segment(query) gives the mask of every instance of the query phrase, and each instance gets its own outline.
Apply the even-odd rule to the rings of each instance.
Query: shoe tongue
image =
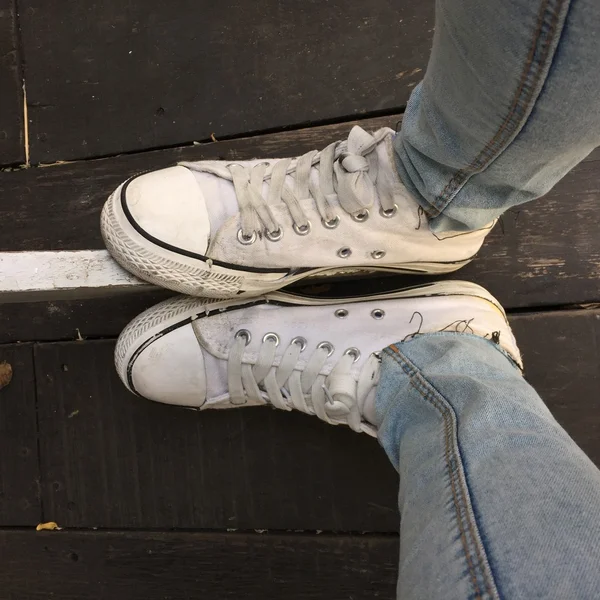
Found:
[[[214,356],[207,351],[203,351],[204,359],[204,364],[206,376],[207,398],[216,398],[224,395],[228,393],[227,369],[227,361],[223,359]]]
[[[376,419],[375,403],[377,388],[373,388],[369,393],[364,402],[362,411],[363,419],[372,425],[376,425],[377,420]]]
[[[376,424],[375,400],[380,377],[381,363],[379,358],[374,354],[372,354],[363,368],[358,384],[357,393],[359,401],[359,408],[364,420],[374,425]],[[364,396],[367,389],[368,393]]]
[[[228,180],[209,173],[192,170],[197,182],[204,197],[210,223],[210,229],[213,234],[219,230],[225,221],[239,212],[239,209],[233,184]]]

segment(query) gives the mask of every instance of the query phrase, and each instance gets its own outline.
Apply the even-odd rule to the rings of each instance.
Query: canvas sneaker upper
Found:
[[[374,435],[376,431],[375,399],[380,369],[380,352],[389,345],[434,332],[467,333],[484,337],[497,344],[520,365],[519,353],[504,313],[497,301],[479,286],[465,282],[439,282],[428,286],[412,288],[374,297],[318,299],[280,292],[252,300],[208,301],[185,297],[169,300],[141,315],[126,328],[119,339],[116,351],[117,371],[131,390],[151,400],[201,409],[264,405],[311,414],[331,424],[346,424],[354,430]]]
[[[356,126],[352,129],[347,140],[335,142],[320,151],[311,151],[297,158],[190,162],[135,177],[121,185],[106,203],[102,219],[102,230],[108,249],[125,268],[147,280],[188,294],[220,297],[257,294],[281,287],[302,277],[335,272],[392,269],[408,272],[437,273],[455,270],[474,257],[491,226],[474,232],[433,233],[426,215],[401,182],[394,164],[392,141],[394,131],[386,127],[372,134]]]

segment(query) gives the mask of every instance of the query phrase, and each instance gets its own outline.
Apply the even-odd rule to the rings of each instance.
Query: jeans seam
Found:
[[[535,32],[532,39],[532,43],[526,58],[512,103],[505,118],[493,136],[470,164],[456,172],[448,182],[440,195],[434,199],[434,209],[440,214],[450,203],[458,192],[473,174],[483,171],[505,148],[510,139],[524,123],[534,102],[542,74],[547,63],[551,48],[558,29],[559,15],[563,6],[571,0],[543,0],[538,16]],[[536,54],[541,50],[542,55],[536,58]]]
[[[467,564],[476,599],[481,600],[483,595],[478,582],[476,568],[478,567],[485,584],[487,594],[492,598],[497,598],[495,582],[489,580],[494,577],[489,573],[484,562],[485,550],[482,546],[477,535],[478,528],[469,514],[467,499],[470,495],[465,482],[460,476],[460,472],[452,466],[452,457],[456,464],[463,464],[457,447],[452,444],[452,411],[444,397],[400,351],[396,345],[392,345],[385,349],[385,353],[395,361],[409,378],[411,386],[417,391],[422,398],[433,406],[441,415],[443,422],[446,470],[449,476],[457,522],[464,554]],[[473,563],[472,551],[469,545],[475,548],[477,564]],[[467,532],[464,521],[465,521],[471,538],[470,543],[467,537]],[[461,488],[459,497],[457,487]]]

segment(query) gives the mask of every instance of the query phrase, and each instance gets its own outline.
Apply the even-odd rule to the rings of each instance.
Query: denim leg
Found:
[[[401,131],[395,138],[396,162],[402,179],[431,218],[432,228],[438,231],[473,229],[486,225],[508,208],[540,197],[600,143],[600,1],[590,0],[437,0],[434,42],[431,57],[423,82],[414,90],[405,113]]]
[[[376,404],[380,443],[400,475],[399,506],[401,515],[400,558],[398,594],[402,600],[488,598],[532,599],[598,598],[600,588],[600,472],[559,425],[535,391],[530,387],[509,358],[492,342],[469,334],[433,333],[391,346],[384,351]]]

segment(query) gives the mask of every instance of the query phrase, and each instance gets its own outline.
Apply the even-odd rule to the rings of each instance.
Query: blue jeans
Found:
[[[466,334],[440,333],[421,336],[385,349],[376,403],[380,442],[400,475],[401,544],[398,589],[401,600],[487,598],[600,598],[600,473],[561,427],[512,363],[492,342]],[[401,177],[439,231],[482,227],[511,207],[541,196],[600,143],[600,2],[593,0],[438,0],[434,44],[427,74],[410,99],[400,133],[395,138],[396,163]]]
[[[401,516],[398,597],[404,600],[458,600],[482,598],[581,600],[600,597],[600,472],[554,419],[543,402],[509,358],[491,341],[465,333],[433,333],[391,346],[383,352],[381,377],[376,398],[376,409],[380,443],[400,475],[399,506]]]
[[[594,0],[437,0],[435,33],[431,58],[423,81],[414,91],[407,106],[401,131],[395,138],[396,163],[402,180],[432,219],[432,227],[437,231],[481,228],[511,207],[540,197],[600,143],[600,2]]]

